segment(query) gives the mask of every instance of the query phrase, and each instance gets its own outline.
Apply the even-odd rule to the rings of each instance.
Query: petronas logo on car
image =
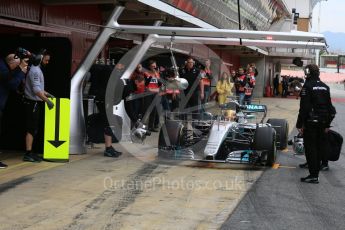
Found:
[[[263,105],[259,105],[251,104],[246,106],[246,110],[259,111],[265,110],[265,107]]]

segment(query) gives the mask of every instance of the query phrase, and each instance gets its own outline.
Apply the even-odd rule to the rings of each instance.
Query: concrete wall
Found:
[[[310,29],[310,19],[308,18],[299,18],[298,21],[297,26],[297,30],[300,31],[308,32]]]
[[[282,60],[270,57],[266,57],[265,62],[265,68],[266,72],[265,85],[266,86],[269,84],[273,90],[273,79],[276,75],[277,73],[280,77],[281,75],[281,61],[285,61],[284,60],[283,58]]]
[[[245,68],[246,68],[247,64],[254,63],[255,63],[256,66],[259,73],[256,79],[256,87],[255,87],[253,96],[256,97],[262,97],[264,93],[265,83],[266,82],[265,79],[267,75],[266,70],[265,61],[265,57],[251,57],[249,58],[241,57],[240,61],[240,65]]]
[[[275,24],[271,26],[270,31],[287,32],[289,32],[294,29],[294,27],[292,23],[292,19],[290,18],[286,19],[285,20],[278,23],[275,23]]]

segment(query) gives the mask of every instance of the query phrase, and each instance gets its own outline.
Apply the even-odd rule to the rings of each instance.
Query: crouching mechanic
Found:
[[[43,73],[41,69],[41,63],[43,56],[42,54],[37,54],[33,59],[32,64],[26,78],[25,85],[24,99],[26,118],[26,140],[25,138],[26,146],[26,152],[23,158],[23,161],[38,162],[42,160],[37,154],[32,153],[32,146],[34,138],[38,131],[40,118],[41,108],[41,103],[46,102],[49,109],[52,109],[54,106],[53,102],[47,98],[53,98],[53,96],[44,90],[44,78]]]
[[[320,161],[326,157],[328,147],[327,134],[331,122],[335,115],[334,107],[332,106],[329,87],[324,83],[320,81],[319,75],[320,75],[318,66],[314,64],[306,65],[305,71],[306,77],[306,81],[300,93],[301,100],[300,101],[300,107],[296,127],[301,134],[303,134],[306,157],[310,175],[301,179],[302,182],[313,183],[319,183]]]

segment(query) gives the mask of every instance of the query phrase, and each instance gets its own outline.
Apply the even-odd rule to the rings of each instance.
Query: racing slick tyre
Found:
[[[272,125],[272,127],[276,130],[277,136],[277,141],[279,141],[279,145],[278,145],[280,150],[287,148],[288,140],[288,134],[289,128],[287,120],[283,119],[268,119],[267,122],[268,123]]]
[[[159,133],[158,148],[161,149],[171,149],[183,147],[184,143],[183,126],[181,122],[169,120],[167,120],[162,126]]]
[[[254,137],[254,142],[253,144],[254,150],[263,151],[264,154],[267,154],[266,165],[267,166],[272,166],[274,163],[276,159],[276,132],[274,128],[270,127],[258,127],[255,132]]]

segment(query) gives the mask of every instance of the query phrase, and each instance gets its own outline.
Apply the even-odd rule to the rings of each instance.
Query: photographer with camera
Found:
[[[53,98],[53,96],[44,90],[44,78],[43,73],[41,68],[41,64],[44,54],[45,53],[41,53],[37,55],[32,54],[30,60],[32,64],[26,78],[25,85],[24,97],[24,101],[26,116],[26,136],[25,140],[26,144],[26,152],[23,158],[23,161],[36,162],[40,162],[42,159],[36,154],[32,153],[32,146],[34,138],[38,131],[40,118],[41,108],[42,101],[43,102],[47,103],[48,108],[52,109],[54,106],[53,102],[48,98]]]
[[[25,50],[27,52],[17,53],[18,54],[11,53],[7,55],[4,59],[0,59],[0,133],[1,131],[1,125],[3,110],[4,110],[9,93],[11,90],[16,91],[21,82],[24,80],[27,69],[27,64],[24,60],[25,56],[31,54]],[[5,168],[8,166],[0,161],[0,168]]]

